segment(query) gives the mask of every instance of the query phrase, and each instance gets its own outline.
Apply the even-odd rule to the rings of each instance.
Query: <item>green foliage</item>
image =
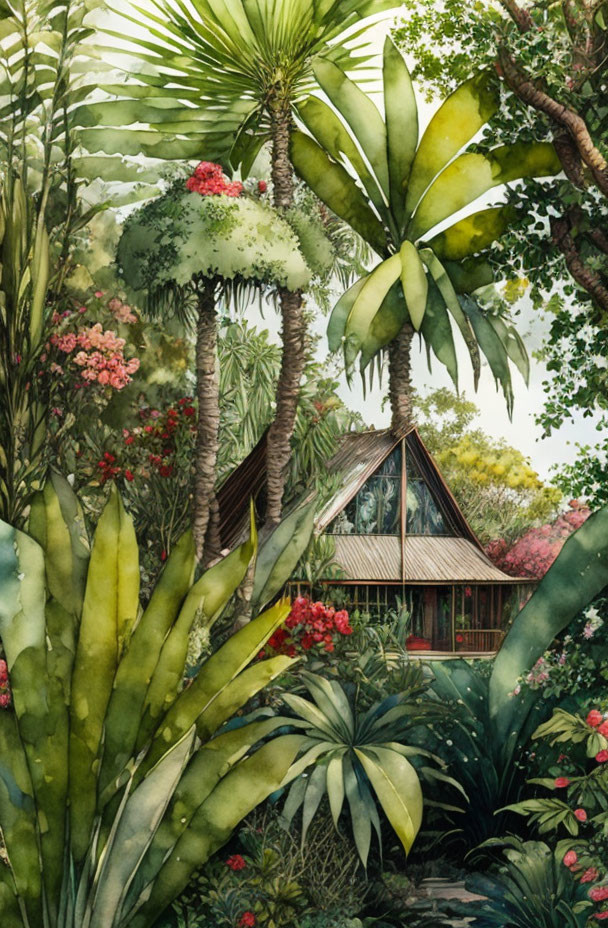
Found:
[[[385,121],[371,100],[333,63],[320,61],[314,73],[335,109],[312,97],[301,107],[300,115],[310,136],[297,131],[292,136],[291,156],[297,172],[332,211],[349,223],[384,260],[368,276],[358,281],[336,305],[329,328],[330,351],[343,347],[348,370],[360,354],[362,371],[393,340],[405,322],[412,323],[457,383],[456,358],[451,319],[460,330],[470,351],[474,370],[478,370],[480,348],[503,389],[510,409],[513,402],[508,359],[524,370],[525,353],[514,330],[491,314],[484,315],[473,300],[461,301],[456,291],[472,292],[479,284],[456,277],[450,266],[487,250],[504,228],[500,211],[477,213],[433,237],[433,229],[489,189],[522,177],[552,175],[560,167],[551,146],[523,143],[500,147],[485,154],[460,151],[498,109],[497,89],[487,74],[481,73],[460,86],[440,107],[417,145],[418,125],[416,105],[406,65],[393,43],[387,40],[384,50]],[[347,169],[348,164],[358,177],[359,187]],[[372,172],[360,156],[365,154]]]
[[[182,688],[190,627],[200,612],[209,626],[244,575],[255,547],[255,535],[191,586],[195,561],[192,538],[188,532],[173,550],[145,611],[138,606],[138,553],[133,526],[115,489],[101,515],[89,558],[79,508],[67,485],[57,478],[35,502],[30,529],[38,540],[0,523],[0,634],[9,672],[13,707],[0,712],[1,767],[0,824],[11,869],[2,868],[3,916],[11,928],[41,924],[43,907],[49,924],[150,925],[186,884],[192,872],[226,841],[240,819],[279,785],[302,744],[297,736],[280,737],[253,749],[285,721],[268,719],[221,730],[224,723],[255,693],[291,663],[283,658],[250,668],[248,664],[285,616],[288,606],[280,603],[247,625],[208,660],[190,686]]]
[[[299,251],[297,238],[290,226],[267,205],[251,198],[200,195],[186,190],[183,181],[177,181],[163,196],[147,204],[126,220],[117,253],[117,259],[123,277],[134,290],[147,292],[153,298],[174,287],[180,291],[200,276],[220,278],[227,281],[241,279],[246,282],[255,281],[260,284],[277,284],[295,290],[305,287],[310,279],[310,273]]]
[[[493,841],[493,846],[505,845],[503,853],[507,862],[496,875],[477,875],[467,880],[467,889],[488,897],[488,901],[480,903],[480,913],[475,915],[474,928],[504,928],[508,925],[516,925],[524,928],[585,928],[591,905],[584,887],[577,883],[569,871],[563,864],[560,855],[542,842],[522,841],[516,838]]]

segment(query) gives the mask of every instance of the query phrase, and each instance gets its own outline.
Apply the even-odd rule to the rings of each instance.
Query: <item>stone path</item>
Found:
[[[465,888],[464,881],[454,882],[444,879],[430,878],[422,881],[418,888],[419,897],[426,898],[439,902],[448,900],[464,906],[471,902],[482,901],[485,897],[468,892]],[[452,928],[465,928],[473,922],[473,917],[464,917],[455,919],[451,922]]]

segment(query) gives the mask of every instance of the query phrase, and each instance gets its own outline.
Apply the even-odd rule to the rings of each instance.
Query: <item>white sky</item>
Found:
[[[572,461],[576,454],[575,443],[594,445],[598,437],[593,418],[584,419],[580,416],[548,439],[541,439],[542,430],[534,422],[535,416],[542,410],[544,399],[542,383],[547,377],[547,372],[539,362],[531,357],[531,377],[528,389],[516,369],[512,369],[515,397],[513,421],[509,421],[502,393],[497,391],[487,365],[483,367],[478,392],[474,394],[470,361],[464,344],[458,343],[460,391],[479,406],[480,416],[477,424],[495,438],[503,438],[529,457],[533,466],[543,477],[547,477],[552,465]],[[389,423],[390,416],[388,408],[381,410],[382,396],[376,386],[373,393],[364,398],[360,380],[356,377],[350,389],[343,378],[338,393],[350,407],[360,411],[367,423],[376,427],[383,427]],[[424,348],[420,353],[415,345],[413,356],[413,380],[416,388],[421,394],[435,388],[453,386],[444,367],[435,360],[429,374]],[[517,326],[524,339],[530,355],[539,347],[548,328],[549,320],[542,320],[525,301],[517,320]],[[379,53],[391,21],[390,17],[372,27],[369,34],[371,47]],[[260,328],[267,328],[274,338],[278,339],[279,320],[270,308],[259,321]],[[326,318],[319,316],[315,328],[323,337],[319,344],[319,354],[327,344],[324,337]],[[423,123],[428,121],[435,107],[427,105],[418,97]],[[125,33],[125,23],[110,12],[110,26]],[[114,7],[123,10],[129,9],[128,0],[114,0]],[[256,321],[257,310],[247,314],[252,322]],[[140,0],[140,6],[149,6],[148,0]],[[385,378],[382,389],[387,390]]]

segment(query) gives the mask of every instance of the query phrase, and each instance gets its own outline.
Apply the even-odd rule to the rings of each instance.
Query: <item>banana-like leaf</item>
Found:
[[[408,315],[400,280],[389,290],[370,326],[368,333],[361,346],[360,361],[361,372],[365,369],[370,362],[383,348],[387,347],[398,334],[405,322],[409,321]]]
[[[455,291],[459,294],[472,294],[477,290],[494,282],[494,276],[491,266],[485,257],[471,257],[459,262],[445,260],[443,264],[454,287]]]
[[[401,227],[405,218],[405,204],[408,181],[416,150],[419,132],[417,107],[412,80],[402,55],[387,35],[383,51],[384,99],[390,191],[390,205]]]
[[[371,324],[389,290],[399,278],[402,270],[402,263],[400,254],[395,254],[380,264],[366,277],[365,282],[352,306],[351,311],[347,320],[345,333],[347,341],[345,345],[345,350],[347,365],[351,365],[368,333]]]
[[[93,543],[72,682],[70,746],[70,793],[72,813],[72,847],[76,861],[82,861],[88,847],[96,805],[96,771],[104,721],[120,656],[138,612],[139,576],[138,551],[132,520],[127,516],[117,492],[113,491],[99,520]]]
[[[553,176],[561,170],[561,165],[552,144],[540,142],[522,143],[498,147],[487,154],[465,153],[445,168],[421,199],[409,228],[408,235],[412,240],[418,239],[444,220],[472,202],[491,188],[523,178]]]
[[[284,587],[309,543],[313,532],[316,500],[297,508],[283,519],[261,546],[257,558],[252,599],[253,608],[257,611],[273,600]]]
[[[340,68],[327,59],[320,59],[312,65],[315,76],[320,86],[335,107],[343,116],[371,166],[385,196],[389,195],[389,177],[387,157],[387,141],[385,124],[375,104]]]
[[[138,770],[138,779],[149,769],[151,765],[195,723],[201,714],[215,699],[219,698],[224,691],[259,652],[268,639],[289,613],[290,605],[289,600],[281,600],[277,604],[233,634],[224,645],[209,658],[191,685],[181,692],[164,717],[148,754]]]
[[[481,72],[458,87],[444,102],[431,120],[421,140],[412,166],[407,197],[407,210],[411,214],[431,182],[448,163],[473,137],[477,132],[498,110],[500,99],[498,84],[487,72]]]
[[[501,317],[493,315],[488,315],[488,320],[496,332],[502,343],[509,358],[515,365],[520,372],[527,386],[529,385],[530,367],[529,357],[526,350],[525,345],[519,334],[513,326],[507,325]]]
[[[506,740],[514,723],[520,698],[512,694],[519,676],[531,667],[550,645],[554,638],[566,627],[573,617],[608,585],[608,506],[589,516],[585,523],[567,539],[560,553],[541,581],[537,589],[516,617],[494,662],[490,684],[490,711],[496,725],[499,739]]]
[[[501,206],[479,211],[457,222],[429,240],[429,246],[440,259],[461,260],[486,249],[504,233],[508,228],[512,218],[512,210],[507,206]]]
[[[351,226],[378,254],[384,254],[387,246],[387,239],[381,223],[369,206],[363,193],[345,169],[330,159],[316,142],[302,133],[296,131],[291,134],[290,150],[291,160],[297,174],[332,211]]]
[[[507,352],[495,330],[481,311],[474,300],[466,296],[461,296],[461,305],[471,323],[477,340],[495,378],[500,384],[506,400],[508,413],[512,416],[513,402],[514,398],[511,377]]]
[[[187,531],[172,550],[157,583],[149,603],[134,631],[127,651],[118,667],[105,721],[104,752],[99,778],[99,789],[102,794],[111,780],[119,775],[131,757],[135,747],[142,712],[150,682],[158,663],[166,637],[174,622],[180,607],[191,585],[195,563],[195,553],[191,530]]]
[[[421,330],[425,342],[433,351],[440,362],[444,364],[449,373],[456,388],[458,381],[458,365],[450,319],[442,295],[434,280],[431,277],[428,281],[428,294],[426,310],[422,321]]]
[[[401,246],[399,255],[401,260],[401,283],[410,320],[416,331],[421,328],[427,304],[428,288],[427,276],[417,248],[407,239]]]
[[[210,795],[201,805],[192,819],[189,827],[181,836],[163,866],[146,901],[130,923],[130,928],[146,928],[186,885],[192,873],[197,869],[220,847],[225,843],[239,821],[268,796],[277,789],[301,746],[302,737],[297,735],[285,735],[271,741],[235,767],[222,779]]]
[[[102,860],[89,915],[89,928],[111,928],[119,922],[119,916],[129,888],[146,853],[185,768],[193,748],[196,733],[193,728],[163,756],[135,791],[129,796],[116,820]]]
[[[351,311],[353,305],[365,283],[366,278],[364,277],[356,281],[340,298],[332,311],[328,325],[327,333],[329,352],[335,352],[341,348],[345,337],[346,322]]]
[[[423,797],[419,779],[415,769],[408,760],[396,752],[380,747],[359,749],[355,748],[355,752],[364,769],[381,804],[407,855],[411,849],[421,824],[423,807]]]

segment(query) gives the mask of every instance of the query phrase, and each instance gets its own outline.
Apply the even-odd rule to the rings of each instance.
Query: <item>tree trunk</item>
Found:
[[[266,526],[271,527],[280,522],[287,467],[291,453],[291,439],[294,431],[301,378],[304,372],[306,328],[301,292],[281,289],[279,295],[282,320],[282,360],[276,395],[276,411],[274,420],[269,429],[267,444],[267,493]],[[289,209],[293,205],[294,197],[293,171],[289,158],[289,136],[291,124],[291,113],[289,101],[286,97],[270,104],[272,131],[272,176],[274,191],[274,205],[281,210]]]
[[[217,325],[214,293],[217,280],[205,278],[199,282],[196,354],[196,362],[198,414],[195,453],[193,532],[197,559],[201,562],[204,555],[205,543],[212,504],[215,493],[216,463],[218,448],[219,418],[219,387],[216,369],[217,347]]]
[[[402,435],[414,425],[412,400],[411,361],[411,348],[414,330],[410,323],[405,323],[398,334],[389,347],[389,395],[392,415],[391,428],[398,435]]]

